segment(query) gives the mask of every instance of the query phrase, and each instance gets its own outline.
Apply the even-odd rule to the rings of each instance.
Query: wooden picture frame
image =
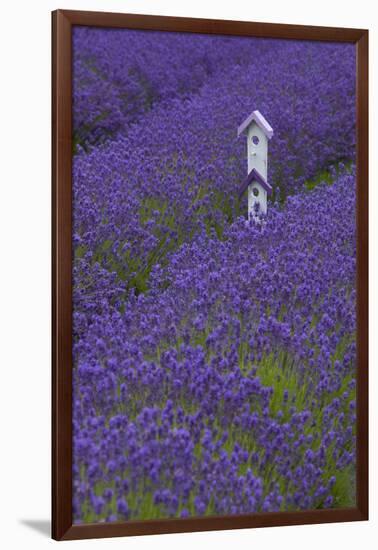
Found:
[[[215,20],[58,10],[52,13],[52,537],[57,540],[65,540],[149,534],[215,530],[368,520],[368,514],[368,34],[368,30]],[[72,63],[71,34],[74,25],[135,29],[171,31],[287,39],[354,43],[356,48],[357,70],[356,78],[357,162],[357,406],[357,503],[355,508],[310,510],[291,512],[273,512],[242,515],[102,523],[74,525],[72,517],[72,256],[72,184],[71,180],[72,160]]]

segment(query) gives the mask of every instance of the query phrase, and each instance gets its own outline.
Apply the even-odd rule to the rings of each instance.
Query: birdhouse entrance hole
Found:
[[[259,193],[259,191],[257,187],[254,187],[252,190],[253,195],[256,197],[258,197]]]
[[[253,144],[253,145],[257,146],[258,145],[260,140],[259,139],[257,135],[253,135],[251,139]]]

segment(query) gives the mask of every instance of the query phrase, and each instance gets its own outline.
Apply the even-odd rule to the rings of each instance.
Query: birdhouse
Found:
[[[248,193],[248,220],[260,221],[262,215],[266,215],[267,211],[267,197],[272,193],[272,189],[267,180],[268,141],[273,137],[273,129],[259,111],[255,110],[250,114],[238,128],[238,136],[245,132],[247,136],[248,174],[241,186],[239,190],[239,196],[242,196],[247,189]]]

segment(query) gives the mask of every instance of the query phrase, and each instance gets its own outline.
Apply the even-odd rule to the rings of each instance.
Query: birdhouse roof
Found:
[[[239,189],[239,198],[241,197],[250,184],[254,181],[258,182],[266,191],[269,196],[272,192],[272,188],[265,179],[256,169],[257,168],[253,168],[241,185]]]
[[[252,122],[255,122],[269,139],[271,139],[273,135],[273,129],[267,121],[259,111],[255,110],[248,116],[238,128],[238,137],[249,127]]]

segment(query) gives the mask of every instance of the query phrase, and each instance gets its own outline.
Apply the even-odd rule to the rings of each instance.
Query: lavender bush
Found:
[[[74,517],[75,523],[354,506],[355,498],[355,280],[354,47],[346,45],[130,31],[76,28],[74,35],[74,116],[76,153],[74,157],[74,371],[73,375],[74,485]],[[237,191],[246,171],[246,143],[236,136],[237,125],[256,107],[265,114],[276,131],[269,152],[269,179],[275,191],[263,225],[246,222],[246,196],[239,201]]]

